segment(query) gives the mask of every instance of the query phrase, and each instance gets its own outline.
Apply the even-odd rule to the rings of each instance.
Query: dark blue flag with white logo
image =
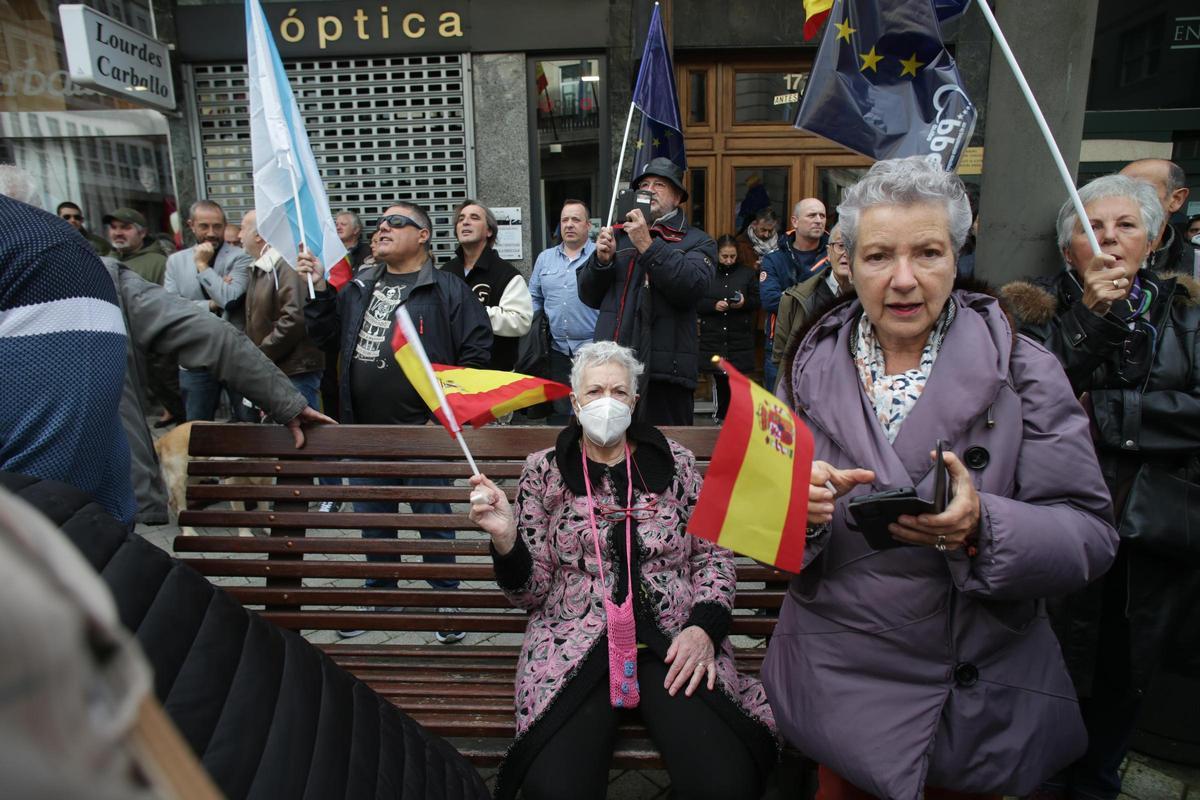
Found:
[[[965,91],[954,61],[943,45],[939,24],[939,12],[946,13],[953,4],[940,0],[936,8],[933,0],[837,0],[833,6],[795,125],[876,159],[923,155],[936,155],[947,170],[954,168],[969,140],[978,114]]]
[[[641,113],[641,121],[634,145],[634,175],[638,175],[654,157],[667,157],[682,169],[686,170],[686,158],[679,112],[674,73],[657,4],[655,4],[632,100]]]

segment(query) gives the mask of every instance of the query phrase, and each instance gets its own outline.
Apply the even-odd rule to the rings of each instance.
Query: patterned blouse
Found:
[[[885,370],[885,358],[874,332],[873,326],[866,314],[862,313],[850,342],[852,355],[865,391],[873,406],[877,417],[890,443],[894,443],[902,424],[922,394],[946,333],[955,316],[955,304],[951,299],[936,322],[922,353],[918,367],[898,374],[888,375]]]

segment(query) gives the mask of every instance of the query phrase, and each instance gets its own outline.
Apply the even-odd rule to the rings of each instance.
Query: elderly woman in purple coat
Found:
[[[816,320],[798,345],[789,375],[794,406],[815,437],[805,567],[791,582],[762,673],[781,734],[821,765],[819,799],[1025,794],[1082,752],[1087,742],[1075,692],[1044,610],[1043,598],[1075,592],[1109,568],[1117,545],[1109,498],[1089,436],[1088,421],[1055,357],[1017,333],[996,299],[988,294],[953,288],[958,254],[972,222],[961,180],[918,157],[878,162],[838,207],[855,292]],[[951,497],[943,512],[899,517],[886,528],[891,546],[875,549],[851,522],[847,501],[868,493],[913,486],[926,500],[934,495],[934,443],[943,440]]]
[[[727,634],[737,581],[731,552],[684,532],[702,483],[693,454],[652,426],[631,422],[641,366],[630,349],[606,340],[582,346],[573,358],[571,400],[576,416],[558,437],[556,447],[531,454],[525,464],[513,508],[502,490],[484,476],[472,477],[471,518],[490,534],[497,582],[514,604],[530,612],[516,675],[516,738],[499,772],[496,798],[512,798],[519,787],[526,800],[605,798],[618,725],[640,720],[663,757],[675,797],[721,800],[757,799],[776,756],[774,725],[762,683],[737,671]]]

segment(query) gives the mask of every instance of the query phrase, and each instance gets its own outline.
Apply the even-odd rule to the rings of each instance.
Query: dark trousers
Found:
[[[213,421],[219,401],[221,385],[207,370],[190,370],[180,369],[178,374],[188,421],[198,420]]]
[[[874,796],[858,788],[822,764],[819,768],[819,787],[814,800],[874,800]],[[992,795],[962,792],[934,787],[926,786],[924,792],[924,800],[1001,800],[1002,795]]]
[[[149,352],[146,357],[146,367],[147,389],[152,399],[163,406],[169,415],[178,422],[184,421],[186,414],[181,394],[178,364],[173,356]]]
[[[717,401],[717,406],[715,416],[716,420],[723,420],[726,416],[730,404],[731,396],[730,385],[728,375],[720,371],[712,373],[712,378],[716,393]]]
[[[677,384],[650,380],[643,395],[638,402],[640,420],[651,425],[690,426],[694,424],[694,390]]]
[[[638,710],[618,710],[611,707],[607,680],[600,681],[568,721],[550,739],[534,759],[522,784],[525,800],[605,798],[608,786],[608,776],[618,725],[639,716],[664,759],[675,798],[735,800],[759,798],[764,787],[748,749],[726,722],[699,696],[707,687],[702,687],[690,699],[681,691],[671,698],[663,686],[668,667],[655,655],[644,648],[638,658],[638,678],[641,700]]]
[[[1088,735],[1088,747],[1083,756],[1044,784],[1051,791],[1066,793],[1076,799],[1115,800],[1121,792],[1120,768],[1128,752],[1143,697],[1132,681],[1130,633],[1128,620],[1124,612],[1126,597],[1120,582],[1124,571],[1119,564],[1106,578],[1097,661],[1090,696],[1080,698],[1080,708]]]
[[[360,486],[448,486],[449,480],[442,478],[416,478],[389,477],[385,478],[350,478],[351,485]],[[398,513],[398,503],[394,501],[354,501],[355,513]],[[449,514],[452,510],[447,502],[410,502],[410,506],[413,514]],[[397,529],[363,528],[362,532],[363,538],[382,539],[397,539]],[[418,530],[421,539],[438,540],[452,540],[456,538],[455,530]],[[373,588],[396,588],[398,584],[396,579],[372,578],[366,581],[367,586]],[[432,579],[427,582],[433,588],[456,589],[460,583],[456,580]],[[455,557],[451,555],[430,555],[421,557],[425,563],[455,563]],[[375,563],[388,563],[400,561],[401,557],[375,554],[367,554],[367,561]]]
[[[572,357],[551,348],[549,355],[549,379],[565,384],[570,386],[570,375],[572,364]],[[551,402],[553,410],[546,423],[557,427],[564,425],[569,421],[572,410],[569,398],[564,397]]]

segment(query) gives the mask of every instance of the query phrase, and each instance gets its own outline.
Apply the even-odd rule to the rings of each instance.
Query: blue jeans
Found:
[[[207,370],[191,370],[179,369],[179,381],[185,407],[187,421],[199,420],[213,421],[219,400],[221,386]]]
[[[288,376],[293,385],[304,397],[308,405],[315,410],[321,409],[319,389],[322,375],[317,371]]]
[[[768,340],[764,348],[764,388],[773,393],[777,374],[778,367],[772,362],[773,342]]]
[[[449,480],[444,478],[420,478],[387,477],[383,478],[350,478],[350,484],[356,486],[449,486]],[[398,513],[398,503],[392,501],[354,501],[355,513]],[[442,502],[409,502],[413,514],[449,514],[451,510],[449,504]],[[361,530],[364,539],[397,539],[397,529],[375,528],[365,528]],[[454,540],[457,534],[451,530],[418,530],[420,537],[427,540]],[[366,581],[366,586],[372,588],[397,588],[396,579],[372,578]],[[459,587],[459,580],[431,579],[427,581],[432,588],[455,589]],[[453,555],[428,555],[422,557],[425,563],[456,563]],[[401,560],[399,556],[368,554],[367,561],[375,563],[393,563]]]

